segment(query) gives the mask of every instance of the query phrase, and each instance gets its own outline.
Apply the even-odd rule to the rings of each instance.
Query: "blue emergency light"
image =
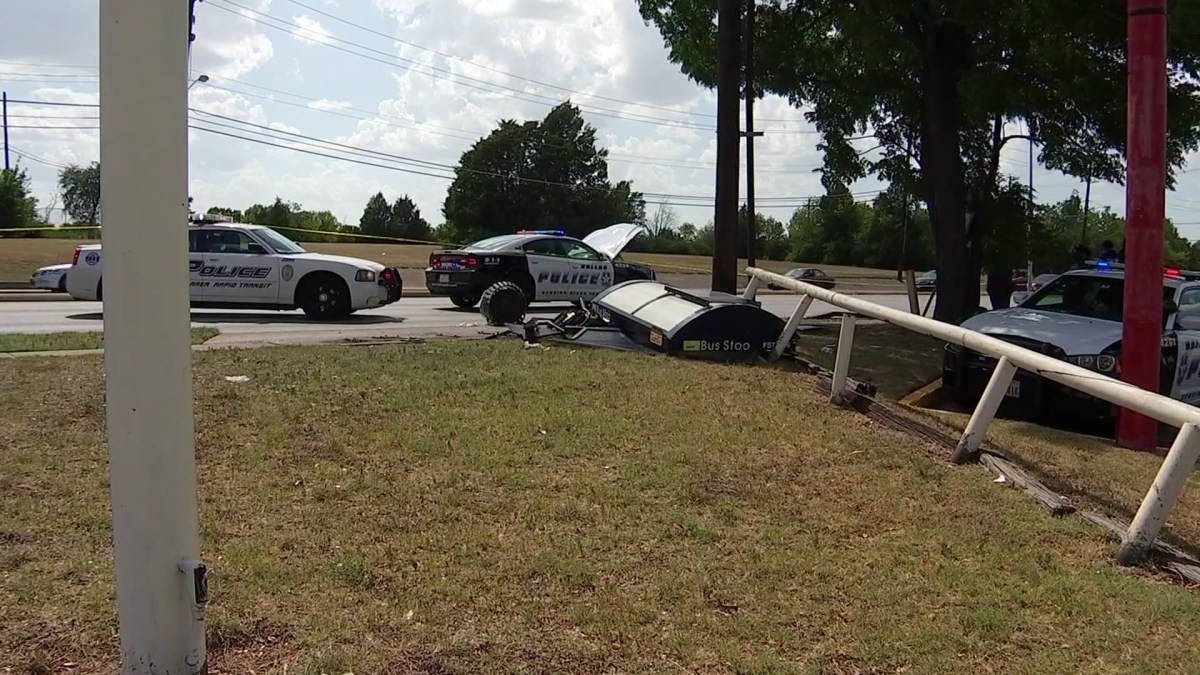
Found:
[[[531,234],[546,235],[565,236],[565,230],[521,230],[516,233],[519,235],[527,235]]]

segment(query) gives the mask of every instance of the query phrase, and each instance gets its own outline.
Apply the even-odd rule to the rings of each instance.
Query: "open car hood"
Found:
[[[645,226],[634,223],[621,223],[597,230],[584,237],[583,242],[612,259],[616,258],[633,239],[646,230]]]

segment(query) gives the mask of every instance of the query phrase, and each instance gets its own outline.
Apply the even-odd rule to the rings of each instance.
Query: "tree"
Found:
[[[573,236],[582,236],[594,230],[621,222],[645,222],[645,202],[628,182],[609,183],[606,150],[596,148],[596,130],[584,121],[578,108],[566,101],[552,109],[541,122],[504,120],[490,134],[476,142],[462,155],[443,207],[443,216],[453,227],[458,239],[467,240],[484,236],[509,233],[517,229],[561,229]]]
[[[362,233],[375,236],[385,236],[389,227],[391,215],[388,203],[381,191],[372,196],[369,200],[360,219],[359,226]]]
[[[101,194],[100,166],[97,161],[86,167],[72,165],[60,170],[58,183],[66,213],[76,222],[98,223]]]
[[[255,204],[247,208],[245,212],[245,218],[250,223],[265,225],[272,227],[288,228],[297,226],[294,222],[294,217],[302,210],[300,204],[283,200],[277,195],[271,205]]]
[[[651,237],[657,237],[669,230],[675,230],[679,222],[678,214],[669,206],[665,204],[659,204],[652,215],[646,223]]]
[[[425,241],[429,240],[432,232],[430,225],[421,215],[418,206],[406,195],[405,195],[396,199],[391,208],[388,223],[388,230],[389,236],[406,239]]]
[[[37,201],[31,194],[31,181],[26,170],[18,165],[16,169],[0,169],[0,230],[33,227],[38,226]]]
[[[821,134],[826,189],[848,184],[869,174],[915,186],[928,208],[939,268],[937,318],[955,323],[969,315],[978,303],[979,275],[990,230],[1005,225],[996,218],[1006,186],[999,176],[999,155],[1009,141],[1029,136],[1039,145],[1041,162],[1071,175],[1121,182],[1125,149],[1125,0],[1010,0],[1006,2],[903,0],[813,0],[765,4],[756,10],[757,90],[787,97],[795,105],[812,107],[807,116]],[[1200,29],[1200,2],[1171,5],[1168,182],[1200,139]],[[643,17],[657,26],[669,47],[671,60],[693,79],[709,87],[715,84],[716,48],[715,4],[709,0],[638,0]],[[851,141],[870,129],[883,157],[872,159]],[[1030,133],[1013,133],[1014,125],[1023,125]]]
[[[207,213],[211,214],[224,215],[232,218],[234,222],[244,222],[244,216],[242,211],[227,207],[212,207],[207,210]]]

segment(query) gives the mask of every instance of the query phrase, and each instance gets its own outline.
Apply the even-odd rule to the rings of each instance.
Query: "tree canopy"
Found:
[[[1124,0],[1011,0],[1003,3],[963,0],[774,0],[758,7],[755,34],[757,91],[777,94],[808,110],[806,115],[820,133],[825,162],[821,179],[830,191],[872,174],[921,198],[927,204],[938,261],[938,318],[958,322],[978,305],[979,275],[993,230],[1007,227],[1013,186],[999,176],[1000,152],[1013,139],[1033,138],[1042,164],[1074,176],[1122,182],[1125,153],[1126,21]],[[1171,6],[1168,179],[1173,185],[1174,173],[1200,141],[1200,89],[1196,85],[1200,61],[1200,3],[1177,3]],[[674,63],[697,82],[714,87],[717,57],[715,3],[710,0],[638,0],[644,18],[659,27]],[[862,151],[878,145],[878,158]]]
[[[75,221],[93,224],[98,223],[101,195],[100,166],[96,161],[86,167],[72,165],[60,170],[58,183],[66,213]]]
[[[0,169],[0,230],[33,227],[40,225],[37,214],[37,199],[31,195],[31,181],[26,170],[19,166],[12,169]]]
[[[498,127],[463,153],[442,209],[450,232],[461,241],[523,229],[561,229],[571,236],[582,236],[591,231],[620,222],[642,222],[645,218],[645,202],[626,180],[612,185],[608,178],[607,151],[596,147],[596,130],[584,121],[578,108],[566,101],[552,109],[542,121],[501,120]]]

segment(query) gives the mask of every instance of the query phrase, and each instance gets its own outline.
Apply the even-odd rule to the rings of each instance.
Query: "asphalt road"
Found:
[[[299,311],[279,312],[209,310],[193,310],[192,317],[193,325],[217,327],[222,333],[212,342],[234,344],[261,343],[272,344],[322,342],[350,339],[367,340],[406,337],[470,336],[497,330],[486,325],[478,311],[455,308],[447,299],[434,297],[407,297],[385,308],[360,312],[341,322],[318,322],[310,320]],[[0,333],[43,333],[65,331],[97,331],[103,329],[102,303],[64,300],[48,301],[0,302]],[[793,311],[798,301],[797,296],[785,294],[764,294],[759,296],[765,308],[786,318]],[[900,309],[907,309],[907,298],[902,295],[860,295],[861,299]],[[539,304],[534,307],[533,316],[552,316],[570,306],[565,304]],[[839,310],[822,302],[815,302],[808,314],[814,316]]]

